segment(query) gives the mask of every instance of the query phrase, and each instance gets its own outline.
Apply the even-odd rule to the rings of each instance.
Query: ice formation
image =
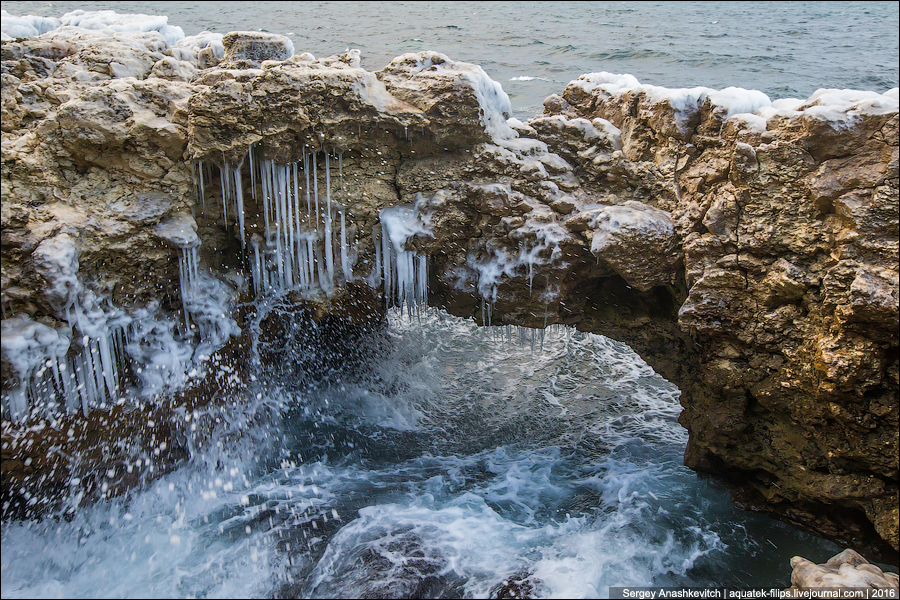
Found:
[[[20,17],[9,15],[6,11],[2,11],[2,41],[10,40],[20,37],[36,36],[61,27],[69,27],[99,31],[105,34],[125,32],[159,32],[170,47],[185,37],[181,27],[168,25],[167,16],[152,16],[141,14],[121,14],[111,10],[89,11],[79,9],[63,15],[60,19],[40,17],[31,15]]]
[[[60,26],[60,19],[43,17],[33,15],[17,16],[11,15],[5,10],[0,10],[0,40],[5,41],[21,37],[29,37],[36,36],[55,29]]]
[[[427,306],[428,279],[427,264],[427,256],[406,249],[406,244],[409,239],[417,235],[432,235],[419,216],[413,203],[382,209],[379,214],[381,225],[381,240],[380,255],[376,257],[376,269],[379,262],[382,266],[384,292],[389,303],[402,309],[405,303],[410,315]]]
[[[260,157],[261,149],[251,146],[240,164],[233,165],[223,157],[223,167],[213,167],[209,162],[199,161],[193,167],[195,188],[201,211],[207,212],[208,186],[214,175],[213,168],[218,170],[222,218],[226,226],[237,225],[237,233],[250,270],[255,294],[314,291],[321,290],[330,295],[341,276],[345,282],[353,280],[352,270],[356,254],[349,233],[347,208],[338,204],[332,178],[333,162],[337,158],[340,179],[342,176],[342,157],[340,153],[303,151],[299,160],[282,164],[273,159]],[[245,185],[249,178],[250,198],[263,216],[263,230],[250,233],[245,221]],[[324,196],[320,196],[320,175],[324,175]]]
[[[898,108],[898,87],[881,94],[870,91],[820,89],[807,99],[782,99],[773,101],[761,91],[732,87],[719,90],[703,87],[674,89],[642,84],[633,75],[602,72],[583,75],[569,84],[590,94],[598,89],[610,96],[628,93],[644,93],[651,103],[667,102],[675,112],[676,121],[683,132],[687,132],[689,119],[698,112],[703,104],[708,100],[714,111],[725,119],[738,119],[745,122],[749,129],[759,132],[765,131],[768,119],[775,117],[791,117],[800,115],[832,122],[844,122],[862,114],[884,114]]]
[[[232,289],[200,268],[199,253],[200,242],[193,217],[181,212],[161,222],[155,228],[156,235],[180,249],[179,269],[184,328],[162,314],[156,304],[127,313],[85,287],[78,277],[78,253],[74,240],[64,233],[45,241],[34,251],[40,274],[47,280],[46,300],[66,326],[59,330],[20,314],[2,321],[2,357],[18,377],[18,387],[2,393],[2,411],[15,420],[22,420],[32,408],[52,415],[60,408],[70,413],[104,409],[123,402],[128,380],[139,382],[138,395],[149,396],[181,387],[192,377],[200,374],[205,361],[232,336],[241,332],[229,314]]]
[[[8,362],[19,378],[19,387],[10,390],[2,396],[2,409],[15,420],[23,416],[29,404],[28,396],[35,396],[42,378],[48,367],[54,369],[53,373],[58,377],[60,360],[63,360],[70,344],[69,337],[64,333],[42,323],[33,321],[23,314],[2,321],[2,348],[4,360]]]

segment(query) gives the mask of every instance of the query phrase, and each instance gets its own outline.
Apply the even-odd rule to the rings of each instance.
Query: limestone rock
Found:
[[[791,577],[792,587],[787,591],[821,588],[844,588],[887,589],[900,587],[900,582],[896,573],[885,573],[878,567],[871,564],[858,553],[851,549],[847,549],[822,564],[816,564],[799,556],[790,559],[793,570]]]
[[[264,60],[284,61],[290,58],[294,53],[294,46],[288,37],[280,35],[261,32],[230,32],[221,39],[225,52],[223,60],[226,65],[241,64],[244,68],[251,67],[259,67]]]
[[[355,315],[353,304],[381,312],[388,302],[379,286],[380,210],[408,204],[431,235],[410,235],[401,251],[427,253],[431,304],[480,322],[537,327],[561,322],[625,341],[682,390],[688,466],[721,473],[766,508],[837,539],[897,548],[898,434],[898,137],[897,94],[822,90],[806,101],[774,103],[758,92],[701,88],[671,90],[642,84],[629,75],[586,74],[546,101],[543,114],[525,124],[509,119],[509,97],[480,68],[433,52],[405,54],[375,73],[363,70],[356,50],[320,59],[295,51],[283,37],[260,33],[200,34],[176,43],[158,32],[113,34],[66,28],[2,44],[2,255],[0,301],[5,311],[58,331],[66,328],[64,312],[79,292],[129,310],[182,315],[191,299],[179,282],[181,261],[200,260],[222,286],[250,279],[268,218],[287,218],[266,203],[275,182],[293,199],[291,217],[308,220],[304,190],[332,202],[335,285],[292,297],[315,314]],[[4,389],[18,388],[18,381],[5,360]],[[324,237],[310,238],[313,256],[327,248]],[[243,219],[235,216],[240,188]]]
[[[675,281],[675,268],[681,257],[672,221],[667,213],[636,201],[627,201],[621,205],[607,206],[579,213],[567,220],[567,226],[574,230],[582,230],[591,242],[591,252],[629,283],[642,291],[647,291],[657,285],[667,285]]]

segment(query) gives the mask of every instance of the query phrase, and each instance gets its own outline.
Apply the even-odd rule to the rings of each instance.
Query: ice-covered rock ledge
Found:
[[[807,100],[775,100],[750,90],[667,89],[644,85],[628,75],[587,74],[545,102],[545,113],[525,123],[508,119],[508,96],[478,67],[432,52],[402,55],[376,73],[361,69],[358,51],[317,59],[280,36],[256,33],[204,34],[187,38],[166,24],[81,14],[40,36],[4,41],[2,48],[2,275],[0,301],[4,314],[3,399],[8,428],[53,413],[61,423],[149,393],[172,391],[201,378],[211,353],[246,330],[232,308],[241,300],[276,298],[315,313],[353,320],[377,319],[390,304],[417,311],[426,303],[484,323],[539,327],[562,322],[625,341],[683,390],[683,423],[691,432],[686,464],[734,478],[746,505],[770,510],[862,549],[869,543],[898,548],[898,94],[823,89]],[[77,28],[74,18],[111,30]]]

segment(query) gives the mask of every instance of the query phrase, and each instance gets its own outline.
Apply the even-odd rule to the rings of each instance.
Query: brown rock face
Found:
[[[262,293],[275,286],[306,311],[364,322],[406,293],[401,284],[428,284],[430,304],[483,323],[537,327],[561,322],[624,341],[683,390],[681,423],[691,432],[685,463],[732,478],[747,501],[849,543],[898,548],[898,119],[896,96],[822,91],[803,103],[775,108],[760,94],[654,88],[625,76],[585,75],[545,102],[545,113],[524,124],[506,120],[507,96],[478,68],[432,52],[403,55],[376,73],[361,70],[357,51],[322,59],[294,55],[281,37],[237,32],[224,37],[225,58],[208,48],[176,53],[152,33],[141,38],[146,49],[94,34],[52,34],[2,44],[2,306],[6,316],[22,314],[56,332],[73,327],[66,312],[88,292],[133,315],[150,304],[185,325],[196,345],[204,339],[197,288]],[[16,390],[33,367],[4,355],[4,393]]]

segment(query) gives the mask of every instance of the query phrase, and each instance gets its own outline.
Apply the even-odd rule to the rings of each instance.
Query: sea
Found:
[[[542,332],[481,325],[431,308],[414,315],[392,312],[378,325],[330,333],[275,303],[295,334],[259,351],[263,359],[246,390],[191,418],[215,423],[212,433],[187,440],[192,455],[183,465],[137,491],[38,520],[2,522],[1,590],[3,598],[82,597],[356,597],[360,598],[491,597],[603,598],[618,586],[787,587],[795,554],[821,563],[843,548],[768,516],[735,508],[728,486],[681,465],[688,434],[678,423],[680,393],[625,345],[605,337],[554,326]],[[60,16],[75,9],[165,15],[189,36],[204,31],[261,30],[290,36],[296,49],[321,57],[358,47],[365,68],[376,71],[400,53],[432,50],[479,65],[509,93],[515,117],[525,120],[541,112],[543,99],[585,72],[630,73],[644,83],[676,88],[697,86],[758,88],[772,98],[805,98],[821,87],[885,91],[898,85],[898,2],[732,2],[3,2],[3,9],[14,15]]]

